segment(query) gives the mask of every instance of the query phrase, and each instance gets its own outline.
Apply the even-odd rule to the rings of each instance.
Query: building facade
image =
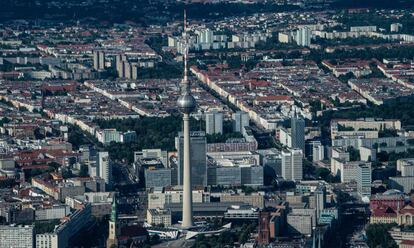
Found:
[[[249,126],[249,122],[250,118],[248,113],[242,111],[238,111],[232,115],[233,123],[233,131],[242,133],[245,126]]]
[[[301,149],[288,149],[290,150],[285,150],[281,152],[282,158],[282,177],[286,180],[290,180],[295,181],[304,179],[303,178],[303,154]]]
[[[201,131],[194,131],[190,133],[190,161],[191,165],[192,186],[207,186],[207,170],[206,151],[206,147],[207,143],[206,140],[205,133]],[[184,138],[181,131],[175,141],[178,154],[178,174],[177,172],[178,185],[183,185],[184,155]]]
[[[304,119],[295,117],[294,116],[291,120],[291,130],[292,148],[294,148],[301,149],[304,153],[305,149],[305,123]]]
[[[214,110],[209,112],[208,111],[205,115],[206,123],[206,133],[209,134],[222,134],[223,132],[223,113]]]
[[[4,225],[0,225],[0,247],[21,248],[31,248],[35,247],[34,244],[34,226],[25,226],[9,225],[11,226]]]

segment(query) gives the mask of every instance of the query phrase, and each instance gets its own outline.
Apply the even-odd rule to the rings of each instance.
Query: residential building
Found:
[[[122,142],[122,133],[118,131],[115,129],[105,129],[101,130],[98,130],[95,135],[99,142],[103,143],[104,144],[108,144],[112,142]]]
[[[296,36],[296,43],[300,46],[305,46],[309,47],[311,43],[311,38],[312,34],[310,29],[307,27],[303,27],[298,30],[297,29]]]
[[[282,127],[282,128],[279,129],[278,135],[279,141],[281,144],[290,148],[292,147],[292,138],[291,134],[288,129]]]
[[[109,153],[107,152],[99,152],[98,155],[98,159],[99,177],[101,177],[106,182],[104,183],[110,187],[111,187],[112,183],[112,164],[109,157]]]
[[[400,172],[402,177],[406,177],[406,176],[410,177],[414,176],[414,158],[409,158],[405,159],[401,159],[397,160],[397,171],[399,171]]]
[[[206,133],[209,134],[222,134],[223,132],[223,113],[214,110],[209,112],[208,111],[205,115],[206,123]]]
[[[301,149],[286,149],[288,150],[283,150],[281,154],[282,156],[282,177],[286,180],[298,181],[303,179],[303,153]]]
[[[391,177],[389,178],[390,184],[390,188],[399,190],[405,193],[410,193],[413,188],[414,190],[414,176],[405,176],[403,177]]]
[[[309,153],[309,157],[311,157],[312,161],[320,161],[325,159],[325,151],[324,147],[321,142],[322,141],[309,141],[311,142],[307,143],[309,148],[308,155]]]
[[[105,69],[105,53],[102,51],[94,51],[93,54],[93,66],[96,71]]]
[[[363,197],[370,197],[371,195],[371,186],[372,178],[371,163],[364,163],[366,164],[362,164],[357,167],[357,187],[359,195]]]
[[[69,206],[62,204],[57,204],[47,208],[39,208],[35,210],[35,221],[60,219],[66,216],[70,213],[70,209]]]
[[[34,230],[34,226],[9,225],[0,225],[0,247],[21,248],[34,248],[34,234],[35,236]]]
[[[394,23],[390,24],[390,32],[399,32],[400,30],[403,26],[402,24],[398,23]]]
[[[238,111],[238,112],[232,114],[233,124],[233,131],[242,133],[244,127],[249,126],[249,122],[250,118],[248,113],[242,111]]]
[[[291,33],[283,32],[279,32],[278,35],[278,41],[281,43],[291,43],[292,41],[292,37]]]

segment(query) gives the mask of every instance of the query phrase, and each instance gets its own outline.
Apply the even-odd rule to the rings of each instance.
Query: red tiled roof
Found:
[[[273,96],[262,96],[256,97],[256,100],[259,101],[292,101],[292,98],[290,96],[282,95],[275,95]]]
[[[373,217],[397,217],[397,213],[391,208],[389,207],[385,208],[380,208],[372,210],[372,214],[370,215]]]
[[[406,205],[405,207],[401,209],[399,213],[402,214],[410,214],[414,215],[414,208],[410,205]]]
[[[408,245],[414,246],[414,240],[404,240],[399,244]]]

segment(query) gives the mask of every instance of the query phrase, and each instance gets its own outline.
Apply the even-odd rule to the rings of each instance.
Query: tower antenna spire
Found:
[[[183,28],[184,28],[183,32],[184,44],[184,74],[183,83],[188,84],[189,84],[188,81],[188,45],[187,28],[187,16],[185,8],[184,11],[184,23]]]

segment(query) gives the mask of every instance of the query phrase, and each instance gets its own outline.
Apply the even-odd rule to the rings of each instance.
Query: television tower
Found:
[[[184,74],[183,79],[181,83],[181,95],[178,99],[177,104],[180,111],[183,115],[183,123],[184,149],[183,190],[183,195],[182,228],[189,228],[193,226],[193,216],[192,193],[191,171],[190,158],[190,132],[189,121],[190,113],[196,109],[196,103],[194,97],[191,95],[190,84],[188,80],[188,70],[187,66],[188,48],[188,42],[186,20],[186,13],[184,10],[184,24],[183,37],[185,46],[184,49]]]

